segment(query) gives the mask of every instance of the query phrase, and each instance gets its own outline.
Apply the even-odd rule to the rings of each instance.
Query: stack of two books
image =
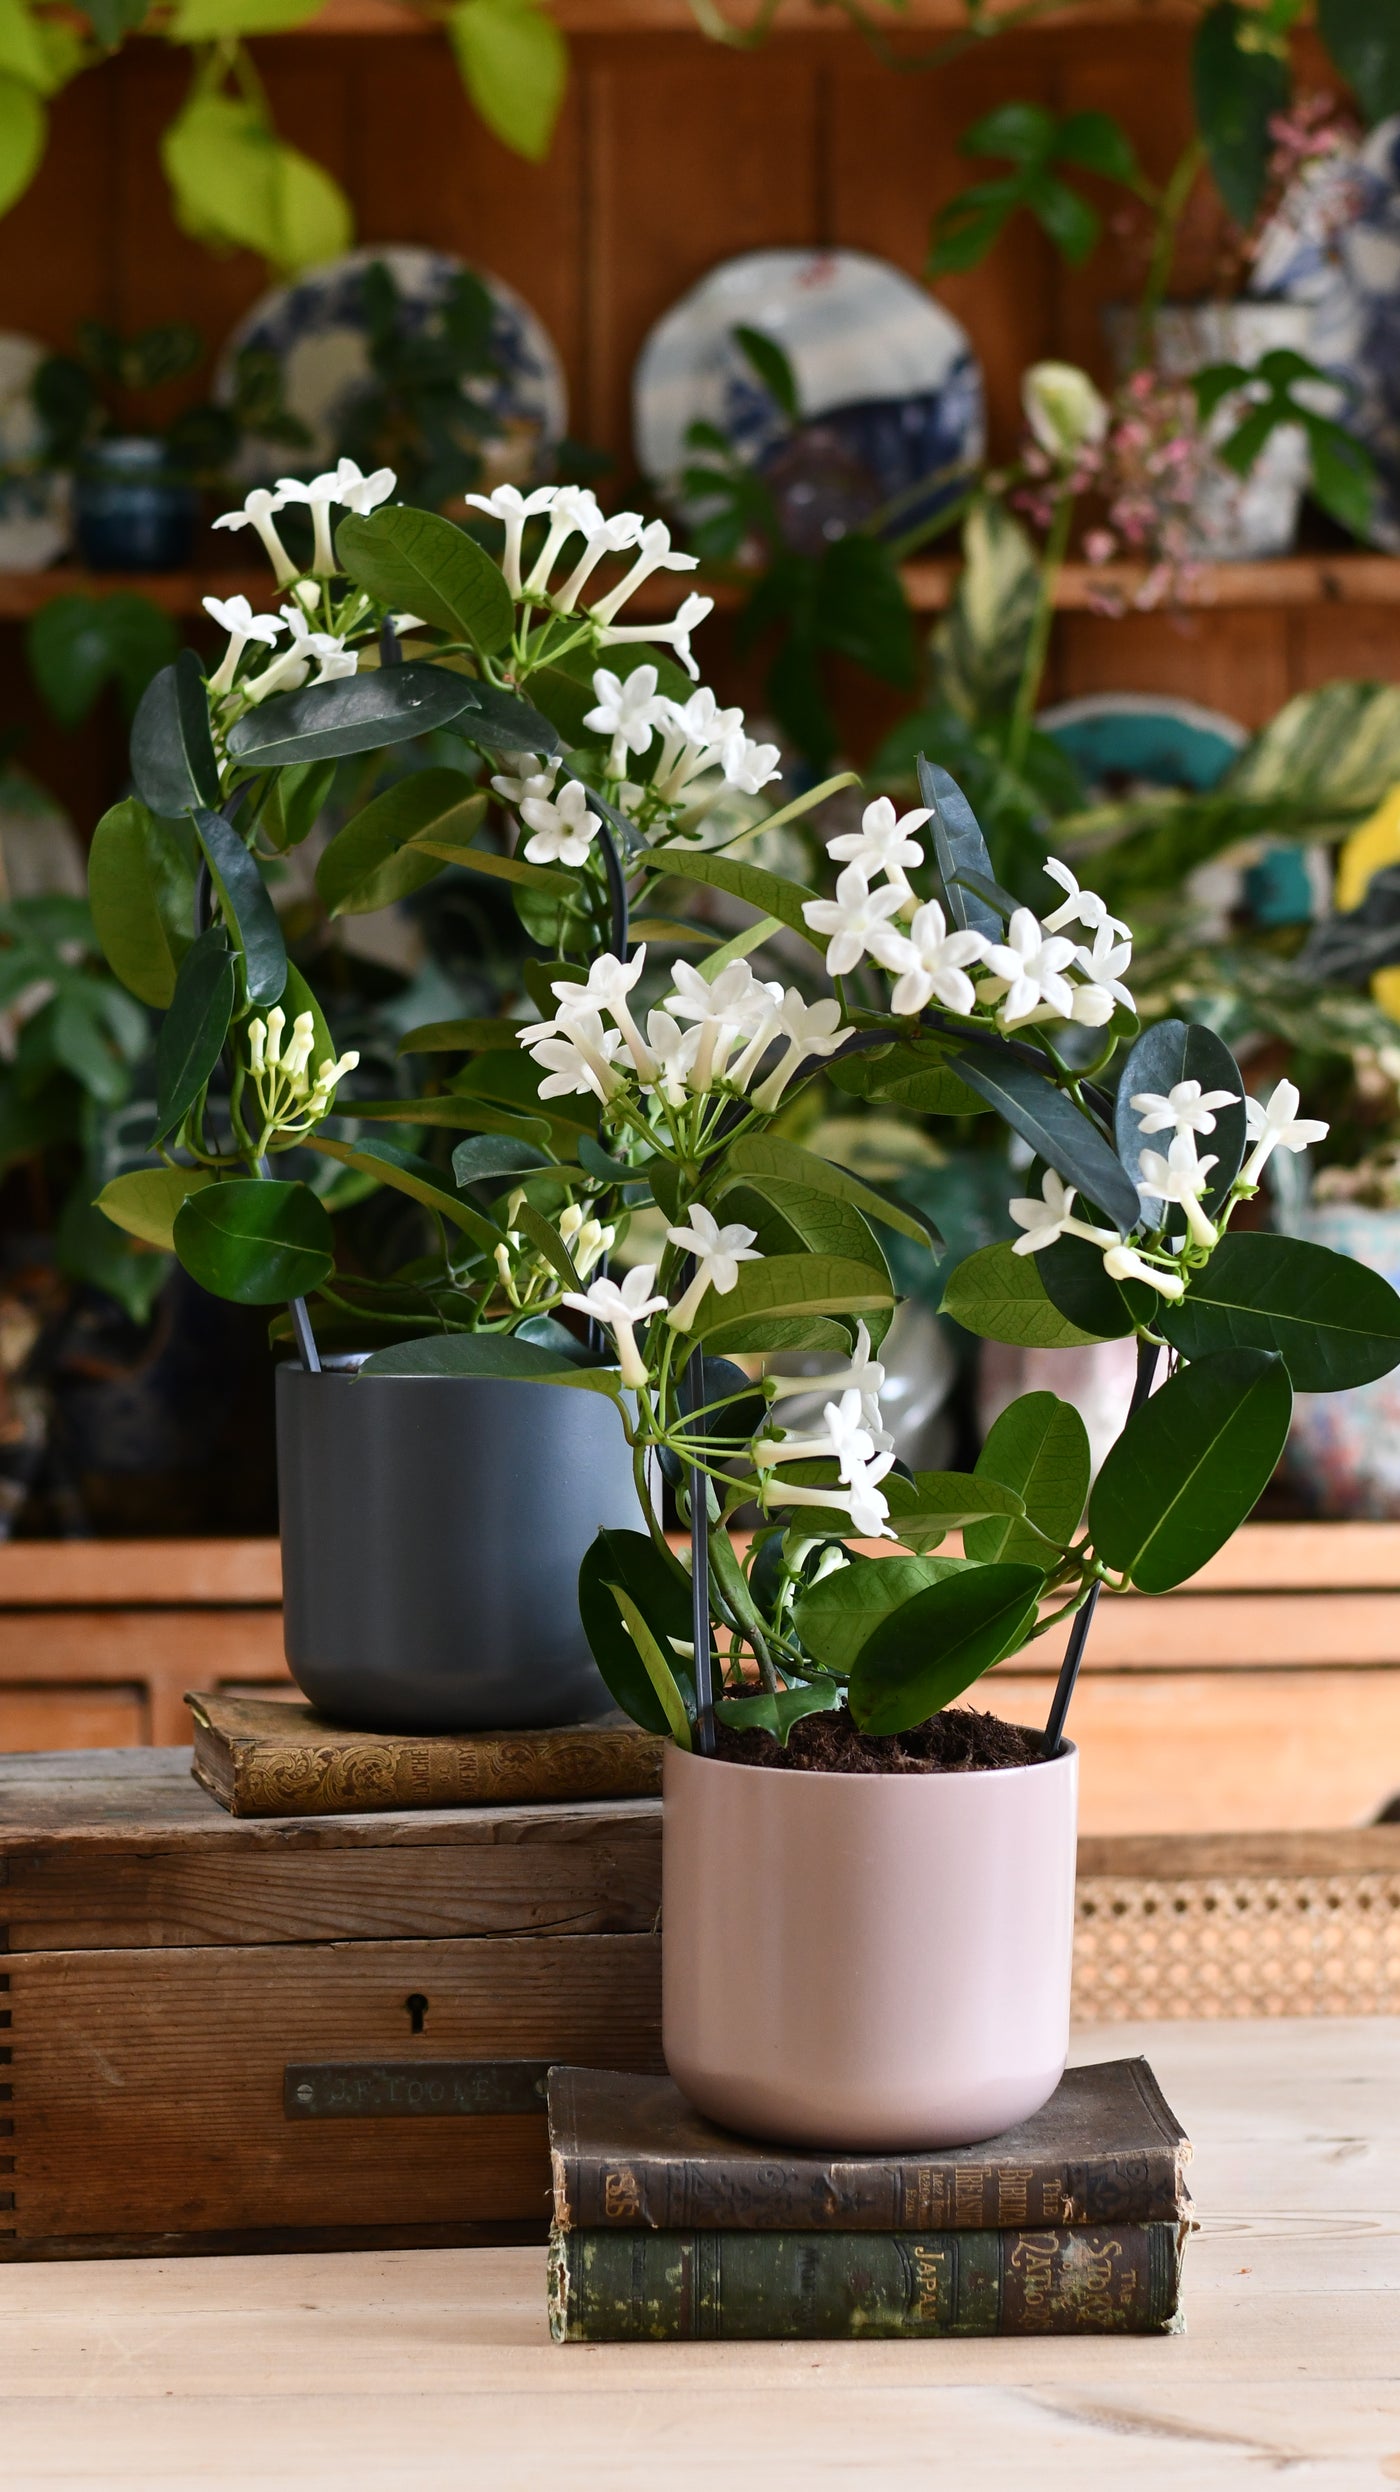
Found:
[[[834,2155],[747,2142],[703,2121],[665,2078],[568,2068],[554,2068],[547,2080],[554,2207],[550,2255],[550,2324],[556,2341],[898,2337],[1169,2332],[1179,2327],[1181,2263],[1192,2221],[1183,2172],[1191,2149],[1145,2061],[1134,2058],[1071,2069],[1043,2111],[995,2141],[941,2152],[892,2156]]]

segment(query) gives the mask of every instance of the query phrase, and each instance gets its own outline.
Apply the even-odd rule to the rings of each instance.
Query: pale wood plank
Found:
[[[1081,2032],[1075,2057],[1144,2049],[1197,2144],[1193,2180],[1204,2229],[1188,2250],[1188,2334],[1177,2338],[552,2348],[545,2342],[541,2254],[521,2249],[57,2265],[0,2272],[0,2424],[15,2492],[191,2482],[298,2492],[404,2484],[458,2492],[466,2448],[472,2476],[504,2492],[534,2492],[567,2447],[569,2480],[595,2492],[654,2492],[658,2483],[753,2492],[806,2492],[826,2480],[924,2490],[933,2479],[1024,2492],[1025,2485],[1240,2492],[1266,2475],[1295,2473],[1326,2492],[1395,2480],[1400,2424],[1395,2298],[1400,2282],[1400,2021],[1326,2026],[1152,2026]]]
[[[1081,1757],[1080,1823],[1088,1835],[1241,1831],[1357,1825],[1375,1817],[1400,1786],[1400,1673],[1336,1669],[1315,1674],[1260,1671],[1152,1673],[1084,1672],[1068,1725]],[[1049,1681],[1001,1668],[979,1683],[976,1699],[1001,1717],[1043,1726]]]
[[[1319,1672],[1335,1667],[1392,1669],[1400,1665],[1400,1601],[1393,1592],[1303,1592],[1206,1594],[1183,1594],[1158,1597],[1108,1596],[1099,1603],[1085,1656],[1085,1669],[1178,1672],[1184,1669],[1254,1670],[1263,1667]],[[1050,1630],[1003,1666],[1021,1672],[1057,1673],[1069,1634],[1068,1624]]]
[[[280,1605],[282,1595],[280,1545],[275,1539],[10,1542],[0,1545],[0,1609],[26,1607],[94,1607],[219,1605],[223,1604]]]

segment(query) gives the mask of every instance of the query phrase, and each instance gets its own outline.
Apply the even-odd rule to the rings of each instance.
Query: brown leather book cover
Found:
[[[928,2153],[884,2156],[801,2151],[733,2136],[698,2115],[666,2077],[565,2067],[550,2070],[548,2099],[556,2230],[644,2227],[663,2231],[836,2231],[926,2234],[943,2231],[1176,2221],[1190,2205],[1183,2178],[1191,2148],[1144,2058],[1071,2067],[1042,2111],[992,2142]]]
[[[663,1740],[623,1720],[555,1728],[423,1736],[342,1729],[324,1720],[305,1702],[193,1693],[185,1698],[194,1720],[194,1778],[235,1817],[281,1817],[655,1796],[659,1791]]]

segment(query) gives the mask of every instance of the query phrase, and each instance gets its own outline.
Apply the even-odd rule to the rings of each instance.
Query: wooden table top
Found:
[[[970,2340],[920,2343],[552,2347],[546,2333],[542,2251],[521,2249],[56,2264],[0,2269],[0,2476],[8,2492],[233,2488],[255,2492],[587,2492],[821,2492],[824,2486],[1017,2492],[1129,2486],[1132,2492],[1215,2492],[1293,2476],[1311,2492],[1353,2492],[1400,2482],[1400,2019],[1111,2025],[1076,2036],[1078,2059],[1145,2051],[1196,2145],[1192,2184],[1202,2225],[1186,2256],[1187,2334],[1178,2338]]]

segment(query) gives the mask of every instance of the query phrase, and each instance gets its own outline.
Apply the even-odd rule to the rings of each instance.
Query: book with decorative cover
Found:
[[[197,1781],[235,1817],[279,1817],[655,1796],[659,1789],[663,1740],[623,1719],[548,1729],[430,1735],[380,1733],[335,1727],[303,1702],[192,1693],[186,1697],[194,1723],[193,1773]]]
[[[805,2151],[742,2139],[703,2119],[665,2077],[564,2067],[550,2070],[548,2099],[556,2229],[906,2233],[1093,2225],[1174,2223],[1190,2205],[1183,2176],[1191,2148],[1145,2060],[1135,2057],[1071,2068],[1041,2112],[992,2142],[934,2152],[884,2156]]]
[[[559,2342],[697,2339],[797,2339],[1172,2332],[1178,2326],[1181,2261],[1189,2221],[1144,2224],[909,2233],[879,2232],[650,2231],[638,2229],[553,2230],[549,2263],[550,2334]]]

